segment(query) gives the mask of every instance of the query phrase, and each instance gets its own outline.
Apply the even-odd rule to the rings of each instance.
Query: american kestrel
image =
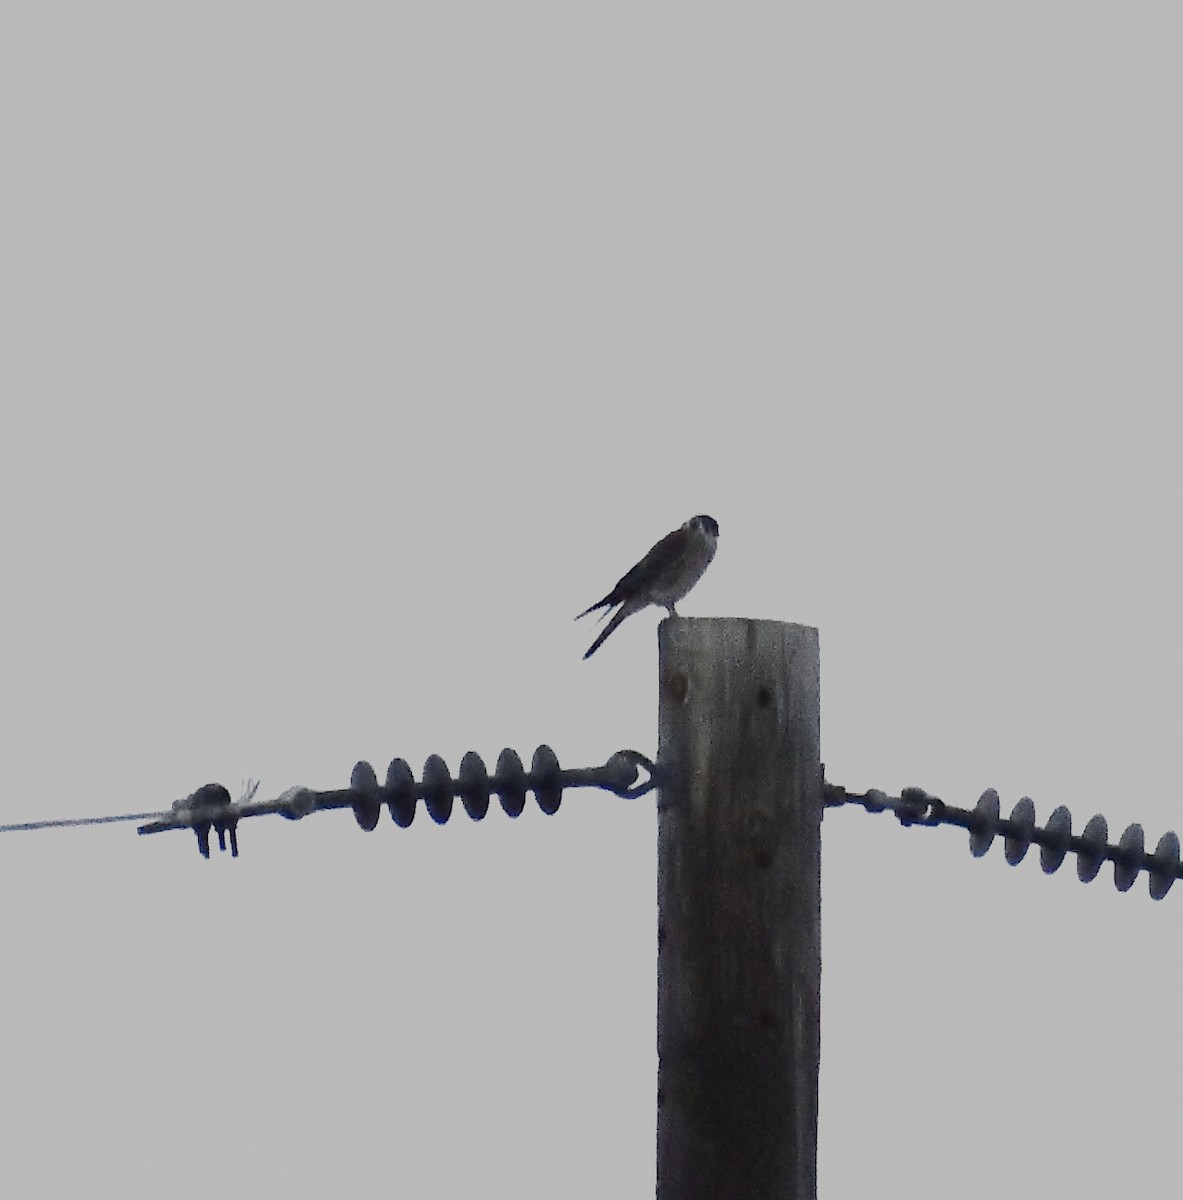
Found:
[[[717,522],[710,516],[698,515],[664,537],[619,581],[608,595],[579,614],[578,619],[598,609],[621,606],[585,654],[584,659],[588,659],[625,618],[651,605],[664,606],[671,616],[677,616],[675,606],[700,579],[715,555],[719,528]]]

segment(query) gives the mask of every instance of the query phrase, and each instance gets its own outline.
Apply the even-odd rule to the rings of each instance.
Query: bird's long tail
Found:
[[[627,602],[620,607],[583,656],[585,660],[589,658],[626,617],[637,611],[639,606],[635,606],[631,602]]]
[[[609,595],[596,602],[575,617],[576,621],[577,620],[599,609],[611,607],[614,602]],[[601,620],[603,615],[607,615],[602,613]]]

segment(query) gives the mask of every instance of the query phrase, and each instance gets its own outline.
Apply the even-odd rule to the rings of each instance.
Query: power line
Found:
[[[897,798],[875,789],[857,795],[827,782],[824,791],[826,807],[856,805],[869,812],[891,811],[905,827],[957,826],[969,832],[971,854],[981,858],[1000,834],[1004,839],[1006,861],[1014,866],[1021,862],[1032,844],[1040,846],[1040,866],[1047,875],[1059,869],[1069,851],[1077,856],[1077,874],[1081,882],[1092,882],[1106,860],[1114,864],[1113,884],[1121,892],[1129,891],[1141,871],[1149,873],[1149,895],[1157,901],[1165,896],[1176,879],[1183,877],[1179,836],[1170,830],[1161,836],[1153,852],[1146,852],[1143,827],[1136,822],[1128,826],[1116,844],[1108,843],[1108,824],[1104,815],[1093,815],[1079,835],[1072,834],[1072,816],[1067,806],[1057,806],[1045,827],[1036,826],[1034,802],[1025,796],[1015,806],[1009,818],[1001,818],[999,796],[993,788],[985,790],[972,810],[953,806],[919,788],[905,788]]]
[[[207,784],[184,801],[177,801],[169,813],[157,814],[137,831],[142,835],[178,829],[193,829],[202,857],[210,857],[210,831],[218,834],[219,848],[238,856],[237,827],[242,818],[273,814],[296,820],[315,812],[351,808],[360,827],[368,833],[376,828],[384,805],[398,827],[410,826],[420,801],[436,824],[446,824],[452,813],[454,800],[458,797],[471,820],[481,820],[487,814],[491,796],[496,795],[505,814],[515,818],[523,812],[527,794],[532,792],[540,809],[549,816],[558,811],[565,788],[596,787],[626,799],[640,798],[656,786],[654,762],[633,749],[616,752],[601,767],[564,769],[550,746],[542,745],[535,749],[528,772],[516,751],[506,748],[500,754],[491,776],[479,754],[470,751],[463,756],[456,779],[440,755],[428,756],[419,782],[407,762],[398,757],[389,764],[384,784],[379,784],[374,768],[365,760],[354,765],[349,787],[325,792],[294,786],[272,801],[251,802],[257,783],[240,802],[232,803],[228,791],[219,784]]]
[[[661,766],[636,750],[620,750],[599,768],[563,769],[550,746],[542,745],[534,752],[528,772],[515,750],[503,749],[491,776],[476,752],[464,754],[456,779],[438,754],[427,758],[419,782],[405,760],[394,758],[381,785],[371,764],[363,761],[355,765],[348,788],[324,791],[294,786],[272,800],[255,801],[259,781],[248,781],[236,802],[222,784],[206,784],[165,811],[44,820],[0,825],[0,833],[141,821],[140,835],[188,828],[195,833],[202,856],[210,857],[210,833],[217,833],[220,848],[238,856],[237,825],[244,818],[274,813],[294,821],[315,812],[349,808],[362,829],[374,831],[385,806],[398,827],[410,826],[420,801],[436,824],[447,823],[458,797],[471,820],[483,820],[494,794],[508,817],[519,816],[531,791],[544,814],[553,815],[559,808],[565,788],[594,786],[628,799],[641,797],[661,784]],[[1004,839],[1006,862],[1017,866],[1032,845],[1040,846],[1040,868],[1049,875],[1059,869],[1068,853],[1076,854],[1078,879],[1091,883],[1106,861],[1113,862],[1115,888],[1127,892],[1141,872],[1148,873],[1150,897],[1161,900],[1183,873],[1179,837],[1170,830],[1161,836],[1153,852],[1146,851],[1143,826],[1131,823],[1115,844],[1108,841],[1108,822],[1100,813],[1092,817],[1078,835],[1072,833],[1072,816],[1067,806],[1057,806],[1045,826],[1037,826],[1033,801],[1022,797],[1007,818],[1001,817],[998,792],[987,788],[973,809],[955,807],[917,787],[905,788],[897,798],[875,788],[858,794],[828,782],[824,784],[825,807],[857,806],[868,812],[891,812],[904,827],[950,825],[968,830],[972,855],[982,857],[999,835]]]
[[[165,816],[165,813],[139,813],[92,817],[57,819],[0,825],[0,833],[52,828],[86,826],[121,822],[142,821]]]

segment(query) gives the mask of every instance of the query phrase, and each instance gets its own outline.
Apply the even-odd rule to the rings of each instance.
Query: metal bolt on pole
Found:
[[[670,618],[660,626],[658,903],[658,1047],[657,1200],[814,1200],[816,1194],[817,1093],[820,1043],[820,824],[823,810],[817,630],[774,621]]]

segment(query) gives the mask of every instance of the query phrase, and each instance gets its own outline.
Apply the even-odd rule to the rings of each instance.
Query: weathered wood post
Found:
[[[820,748],[818,635],[814,628],[771,621],[669,618],[660,627],[659,763],[666,772],[658,801],[658,1049],[657,1200],[815,1200],[820,1032],[820,825],[823,809]]]

